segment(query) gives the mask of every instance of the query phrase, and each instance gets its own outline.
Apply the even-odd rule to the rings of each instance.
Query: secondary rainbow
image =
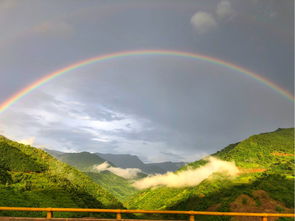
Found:
[[[69,72],[97,62],[101,62],[113,59],[119,58],[123,58],[135,56],[154,55],[173,56],[199,60],[208,62],[214,64],[220,65],[230,69],[236,71],[241,74],[246,75],[252,78],[282,95],[290,101],[294,103],[294,96],[289,91],[282,88],[268,79],[242,67],[236,65],[226,61],[200,54],[180,51],[168,50],[137,50],[133,51],[125,51],[107,54],[94,57],[84,60],[78,62],[61,69],[48,74],[16,93],[12,96],[0,104],[0,113],[4,111],[23,97],[35,89],[52,80],[60,76]]]

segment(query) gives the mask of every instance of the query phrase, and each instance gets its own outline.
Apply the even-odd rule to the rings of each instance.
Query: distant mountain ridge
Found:
[[[50,153],[58,159],[62,161],[63,162],[67,163],[82,171],[88,171],[92,169],[94,165],[98,165],[103,163],[107,161],[95,154],[90,153],[85,151],[84,152],[72,153],[65,153],[59,152],[57,153],[53,151],[47,151]],[[110,165],[114,166],[112,163],[108,162]]]
[[[109,162],[113,163],[116,166],[122,168],[136,168],[140,169],[144,168],[145,165],[144,164],[138,157],[134,155],[124,154],[112,154],[94,153],[98,156],[104,159]]]
[[[153,174],[158,173],[162,174],[171,171],[175,171],[181,167],[185,165],[185,162],[170,162],[150,163],[143,163],[137,156],[128,154],[110,154],[96,153],[97,155],[106,160],[112,163],[118,167],[125,168],[137,168],[148,174]]]
[[[138,156],[129,154],[113,154],[97,153],[93,154],[85,151],[81,152],[73,153],[67,153],[50,149],[44,149],[45,151],[54,156],[62,161],[70,164],[76,167],[81,170],[89,169],[85,167],[93,166],[95,164],[100,164],[106,161],[111,165],[116,167],[125,168],[123,169],[132,168],[138,168],[143,172],[147,174],[163,174],[167,172],[172,172],[177,170],[186,164],[185,162],[171,162],[171,161],[155,163],[145,163],[140,160]],[[81,160],[85,158],[89,160]],[[98,157],[93,156],[97,155]]]
[[[176,162],[166,161],[168,162],[152,163],[144,164],[151,167],[158,167],[162,169],[162,170],[166,172],[163,173],[175,171],[179,169],[187,163],[183,162]]]

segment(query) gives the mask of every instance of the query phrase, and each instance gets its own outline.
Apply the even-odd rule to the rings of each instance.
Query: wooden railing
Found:
[[[0,207],[0,211],[30,211],[47,212],[47,219],[53,218],[53,212],[80,212],[103,213],[115,213],[117,221],[122,219],[122,214],[124,213],[135,214],[133,213],[152,214],[172,214],[189,215],[189,221],[195,221],[195,215],[199,215],[222,216],[228,216],[251,217],[261,217],[261,221],[267,221],[269,217],[295,217],[295,214],[279,213],[255,213],[233,212],[221,212],[199,211],[189,211],[155,210],[140,210],[106,209],[95,209],[65,208],[39,208],[19,207]]]

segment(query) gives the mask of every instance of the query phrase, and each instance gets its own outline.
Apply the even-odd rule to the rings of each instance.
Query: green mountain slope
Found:
[[[280,129],[276,131],[252,136],[245,140],[239,143],[231,145],[212,155],[225,161],[234,161],[240,170],[240,174],[232,179],[227,179],[221,174],[216,174],[205,180],[198,185],[193,187],[175,188],[161,187],[144,190],[133,196],[128,200],[128,208],[147,209],[162,209],[185,210],[202,210],[225,211],[248,211],[256,212],[260,211],[287,212],[294,207],[294,158],[294,129]],[[207,160],[203,159],[187,165],[179,170],[178,173],[189,168],[197,168],[207,163]],[[200,220],[229,220],[229,217],[199,217]]]
[[[78,153],[57,153],[56,158],[70,165],[83,172],[90,177],[93,181],[101,186],[107,190],[120,200],[125,202],[126,197],[136,193],[138,190],[134,188],[131,184],[132,181],[128,180],[113,173],[108,171],[104,171],[98,172],[93,169],[93,165],[98,165],[106,161],[100,157],[96,154],[94,154],[87,152],[82,152]],[[139,176],[143,177],[143,174],[139,174]],[[112,166],[114,164],[108,163]],[[51,154],[55,154],[54,152]]]
[[[103,188],[92,181],[89,177],[68,165],[59,161],[42,150],[15,142],[1,136],[0,141],[0,206],[51,207],[69,207],[92,208],[122,208],[122,204],[112,195]],[[0,212],[0,215],[21,215],[40,216],[40,213],[35,213],[23,212],[19,213],[15,212]],[[69,215],[61,213],[56,215]]]
[[[268,168],[274,163],[278,163],[286,160],[293,159],[294,149],[294,128],[288,129],[279,129],[273,132],[254,135],[245,140],[235,144],[232,144],[218,152],[212,155],[220,159],[228,161],[234,160],[237,166],[245,168]],[[197,167],[204,162],[202,161],[197,161],[185,166]],[[279,153],[286,154],[286,156],[279,156],[278,157]]]
[[[132,181],[123,178],[112,173],[108,171],[103,171],[99,173],[90,172],[86,172],[86,173],[92,180],[100,185],[110,192],[115,196],[122,202],[124,203],[125,202],[127,197],[132,195],[138,192],[138,190],[136,189],[131,185]]]

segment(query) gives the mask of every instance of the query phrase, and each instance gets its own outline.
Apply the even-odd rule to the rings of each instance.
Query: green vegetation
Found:
[[[89,172],[85,173],[90,177],[91,177],[94,182],[99,184],[118,198],[121,202],[125,202],[128,196],[135,194],[138,190],[131,186],[132,181],[123,178],[112,173],[108,171],[103,171],[99,173]]]
[[[239,143],[232,144],[212,155],[220,159],[228,161],[234,161],[238,167],[247,168],[269,168],[273,164],[279,164],[288,160],[293,159],[294,149],[294,128],[288,129],[279,129],[273,132],[254,135],[243,141]],[[207,161],[201,160],[186,165],[183,169],[189,167],[195,168],[205,163]],[[290,154],[290,156],[282,156],[272,155],[275,153],[281,153]]]
[[[0,156],[5,156],[0,158],[0,206],[49,207],[68,207],[91,208],[123,208],[121,203],[112,195],[103,188],[92,181],[89,177],[66,164],[57,160],[45,152],[39,149],[12,141],[1,136],[0,139]],[[43,214],[36,212],[13,212],[1,211],[0,216],[6,215],[19,216],[23,215],[28,216],[42,216]],[[66,213],[57,213],[56,216],[70,216]],[[84,215],[79,213],[79,216]]]
[[[105,161],[95,156],[88,157],[90,153],[83,153],[83,158],[76,154],[61,159],[85,172],[80,172],[68,165],[57,160],[41,150],[14,142],[0,136],[0,155],[5,157],[0,158],[0,206],[66,207],[122,208],[122,204],[106,191],[110,191],[130,209],[191,210],[238,211],[242,208],[249,212],[258,212],[267,211],[293,213],[294,202],[294,129],[280,129],[276,131],[252,136],[236,144],[232,144],[211,156],[228,161],[234,161],[240,170],[240,174],[233,178],[229,178],[222,174],[215,173],[208,179],[203,180],[199,185],[191,187],[175,188],[162,187],[148,189],[141,191],[136,190],[131,186],[131,182],[108,171],[96,173],[92,170],[93,164],[98,164]],[[205,158],[187,165],[175,172],[178,173],[189,168],[197,168],[207,163]],[[221,217],[199,216],[197,220],[230,220],[230,217]],[[187,219],[187,216],[170,216],[162,215],[151,218],[174,218]],[[0,215],[19,215],[25,213],[13,212],[0,212]],[[36,216],[41,214],[28,212],[24,215]],[[70,215],[65,213],[56,216]],[[289,220],[284,217],[278,220]]]
[[[87,152],[81,152],[79,153],[67,153],[57,154],[56,157],[60,160],[70,165],[83,172],[88,176],[95,182],[107,190],[120,200],[123,202],[126,200],[126,197],[134,194],[139,191],[131,185],[132,181],[116,175],[109,171],[103,171],[97,172],[93,167],[102,163],[106,161],[97,155]],[[139,177],[143,177],[147,175],[139,173]],[[111,166],[115,166],[113,164],[109,163]]]
[[[130,198],[127,204],[128,208],[144,209],[195,210],[234,211],[238,211],[238,209],[233,207],[233,204],[242,193],[248,196],[256,202],[257,212],[269,209],[260,194],[266,197],[270,197],[270,201],[277,205],[273,209],[274,212],[290,209],[294,207],[294,129],[280,129],[276,131],[252,136],[245,140],[239,143],[230,145],[222,150],[212,155],[220,159],[228,161],[234,161],[241,171],[246,171],[234,178],[228,179],[220,174],[216,174],[209,179],[207,179],[197,186],[192,187],[178,188],[159,187],[141,191]],[[197,168],[207,163],[206,158],[186,165],[178,171],[178,173],[189,168]],[[201,216],[197,219],[216,220],[229,220],[229,217],[203,217]],[[248,200],[245,199],[240,202],[240,207],[248,205]]]

